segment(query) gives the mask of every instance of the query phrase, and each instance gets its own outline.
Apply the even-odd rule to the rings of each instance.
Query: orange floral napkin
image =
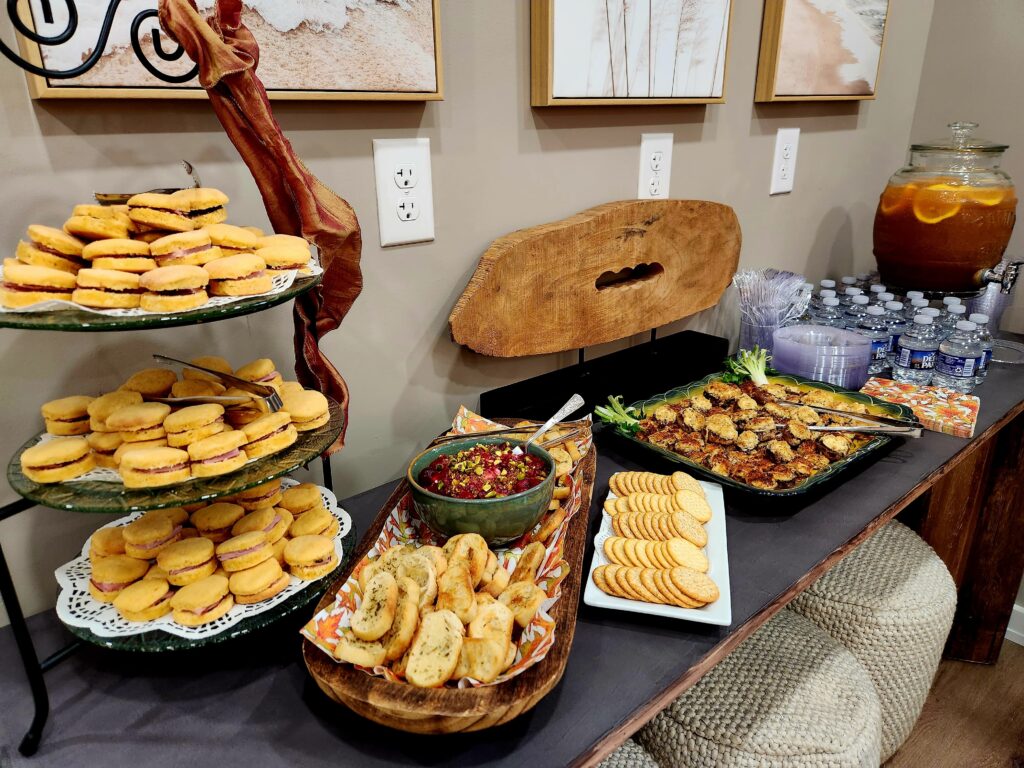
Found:
[[[927,429],[965,438],[973,437],[981,400],[976,396],[940,387],[922,386],[873,377],[862,387],[861,392],[883,400],[908,406]]]

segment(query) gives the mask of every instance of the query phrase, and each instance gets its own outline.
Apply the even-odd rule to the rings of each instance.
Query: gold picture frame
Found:
[[[157,82],[155,78],[150,78],[154,85],[113,85],[75,84],[76,80],[88,79],[89,74],[70,80],[52,80],[26,72],[29,93],[33,99],[206,99],[206,91],[197,85],[183,86]],[[440,0],[413,0],[431,3],[431,12],[433,59],[435,88],[431,90],[328,90],[313,88],[267,88],[268,97],[275,100],[316,101],[320,100],[422,102],[444,100],[440,14]],[[44,67],[44,59],[39,45],[18,34],[19,51],[26,61],[40,67]],[[35,31],[36,26],[29,0],[18,0],[18,11],[26,26]],[[130,25],[131,19],[119,14],[114,24]],[[94,42],[98,37],[90,31]],[[189,64],[186,56],[181,60]],[[150,58],[156,63],[160,59]],[[183,69],[180,63],[176,69]],[[79,31],[76,36],[85,32]],[[136,60],[135,65],[141,67]]]
[[[531,105],[536,107],[581,106],[667,105],[717,104],[725,102],[725,86],[728,69],[728,53],[731,37],[733,7],[736,0],[718,0],[717,4],[725,7],[720,35],[717,39],[717,52],[720,58],[714,60],[713,87],[720,92],[711,95],[655,96],[557,95],[555,83],[555,4],[567,0],[531,0]],[[574,3],[597,2],[606,10],[609,6],[606,0],[569,0]],[[612,4],[624,7],[621,20],[624,26],[626,4],[621,0],[612,0]],[[648,91],[655,75],[648,61]],[[677,0],[669,0],[679,14],[681,6]],[[651,5],[658,0],[647,0]],[[649,28],[647,35],[653,34]]]
[[[893,4],[888,0],[859,3],[856,11],[844,0],[827,0],[835,9],[827,13],[807,0],[765,0],[755,91],[755,102],[842,101],[875,100],[877,93],[877,80],[884,48],[884,38]],[[798,50],[800,40],[814,39],[816,51],[821,50],[821,39],[837,41],[829,50],[831,61],[815,61],[811,59],[812,52]],[[860,77],[842,74],[842,67],[852,65]],[[852,44],[843,38],[844,26],[852,31],[855,39]],[[787,28],[787,7],[790,11],[791,28]],[[884,7],[880,24],[876,14]],[[857,16],[862,24],[855,24],[852,16]],[[788,29],[791,36],[784,36]]]

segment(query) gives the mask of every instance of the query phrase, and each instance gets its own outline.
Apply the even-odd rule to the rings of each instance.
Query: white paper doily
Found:
[[[187,627],[175,623],[169,614],[153,621],[143,622],[130,622],[122,618],[112,604],[99,602],[89,594],[88,587],[91,570],[89,559],[89,540],[86,540],[80,556],[56,569],[55,576],[61,588],[56,607],[58,618],[65,624],[83,628],[100,637],[123,637],[158,630],[189,639],[212,637],[246,619],[274,608],[314,583],[291,576],[289,585],[271,599],[255,604],[240,605],[236,603],[226,615],[209,623],[196,627]],[[343,558],[342,540],[352,527],[351,516],[339,506],[335,495],[326,488],[319,487],[326,508],[340,521],[340,531],[333,541],[339,565]],[[104,527],[123,526],[146,513],[138,512],[116,520]],[[300,484],[291,478],[282,479],[282,488]]]
[[[73,302],[60,300],[46,300],[26,307],[12,308],[0,307],[0,312],[13,313],[74,310],[115,317],[129,317],[159,315],[166,315],[166,312],[155,312],[137,308],[102,309],[84,306]],[[285,291],[293,284],[298,273],[296,269],[285,272],[275,273],[272,277],[272,289],[264,293],[247,296],[210,296],[206,303],[198,307],[173,314],[183,314],[230,304],[259,296],[271,296]],[[321,274],[323,271],[316,259],[311,259],[309,266],[313,276]],[[3,282],[3,267],[0,265],[0,282]]]

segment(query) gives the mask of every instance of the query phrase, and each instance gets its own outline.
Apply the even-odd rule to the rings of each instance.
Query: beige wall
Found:
[[[1024,65],[1024,4],[1017,0],[988,0],[968,3],[961,0],[936,0],[912,128],[912,139],[916,141],[948,135],[947,124],[955,120],[967,120],[979,123],[978,135],[1010,145],[1003,166],[1021,188],[1024,183],[1024,104],[1020,80]],[[1024,300],[1017,299],[1003,317],[1002,328],[1024,333]],[[1024,226],[1017,226],[1006,253],[1024,260]]]
[[[350,444],[333,463],[340,494],[362,490],[396,476],[417,447],[440,430],[460,402],[475,405],[478,392],[571,362],[571,356],[505,362],[483,359],[455,348],[448,339],[445,318],[483,250],[492,239],[513,229],[554,220],[602,202],[635,196],[641,131],[674,131],[672,196],[723,201],[735,206],[744,232],[743,266],[787,266],[814,279],[871,267],[871,219],[884,180],[904,160],[933,5],[929,0],[899,5],[888,31],[877,102],[755,106],[752,102],[760,28],[758,3],[735,4],[725,105],[711,107],[532,110],[528,104],[528,9],[526,0],[445,0],[442,13],[447,101],[432,105],[278,104],[275,111],[299,153],[322,179],[350,201],[363,222],[366,288],[341,330],[329,336],[325,348],[352,385]],[[31,103],[19,71],[0,62],[0,163],[6,176],[0,192],[0,232],[11,250],[28,222],[60,223],[73,203],[87,200],[92,191],[146,188],[181,181],[174,164],[183,156],[197,163],[205,182],[229,191],[232,220],[260,225],[267,223],[251,179],[205,104],[143,102]],[[44,399],[113,387],[156,350],[175,354],[222,353],[238,365],[261,354],[289,361],[291,324],[287,307],[255,316],[191,329],[112,335],[42,334],[0,330],[0,394],[4,408],[0,455],[5,460],[38,426],[37,407]],[[370,139],[426,135],[432,142],[437,241],[429,244],[380,250],[378,240]],[[75,552],[100,519],[39,508],[0,524],[0,535],[28,611],[51,606],[56,592],[51,570]],[[770,199],[767,193],[775,130],[786,125],[803,129],[795,193]],[[729,323],[708,312],[696,325],[733,331]],[[14,499],[13,492],[0,486],[0,503]]]

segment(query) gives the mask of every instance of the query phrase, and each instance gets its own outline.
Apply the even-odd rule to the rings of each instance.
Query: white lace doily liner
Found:
[[[76,310],[114,317],[131,317],[169,314],[165,312],[155,312],[137,308],[102,309],[84,306],[70,301],[58,300],[47,300],[23,307],[13,309],[0,306],[0,312],[16,313],[31,312]],[[272,279],[272,289],[265,293],[246,296],[210,296],[206,303],[198,307],[171,314],[184,314],[230,304],[257,296],[269,296],[280,293],[291,287],[298,273],[296,269],[283,272],[274,273]],[[314,276],[324,272],[315,259],[311,259],[309,266]],[[0,282],[3,282],[3,269],[0,265]]]
[[[243,620],[275,608],[314,583],[291,576],[289,586],[270,599],[256,604],[241,605],[236,603],[225,615],[209,623],[196,627],[187,627],[175,623],[170,614],[149,622],[130,622],[122,618],[112,604],[98,602],[89,594],[88,587],[91,570],[89,558],[89,540],[86,540],[80,556],[56,569],[55,576],[61,588],[56,607],[58,618],[65,624],[83,628],[100,637],[123,637],[158,630],[189,639],[207,638],[219,634]],[[335,495],[328,489],[319,487],[326,508],[339,520],[340,530],[334,540],[335,550],[340,565],[343,557],[342,540],[352,527],[351,516],[339,506]],[[138,512],[116,520],[103,527],[114,527],[127,524],[146,513]],[[296,480],[286,478],[282,480],[282,488],[298,485]]]
[[[123,482],[119,472],[115,469],[103,467],[97,467],[83,474],[67,480],[60,481],[56,484],[71,484],[83,482],[96,482],[119,483]],[[52,440],[59,439],[60,436],[43,433],[32,447]],[[250,464],[261,459],[267,458],[267,456],[249,458],[243,466]]]

